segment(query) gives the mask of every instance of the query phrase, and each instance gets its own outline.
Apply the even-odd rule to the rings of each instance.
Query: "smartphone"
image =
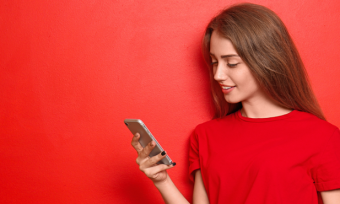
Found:
[[[155,141],[156,145],[152,151],[150,152],[149,156],[152,157],[164,151],[160,144],[159,144],[155,138],[151,133],[143,122],[139,119],[125,119],[124,122],[125,124],[134,136],[137,132],[138,133],[140,134],[140,138],[139,141],[142,147],[144,148],[149,142],[154,141]],[[172,161],[168,155],[166,155],[163,159],[156,163],[158,164],[162,164],[171,165],[172,163]]]

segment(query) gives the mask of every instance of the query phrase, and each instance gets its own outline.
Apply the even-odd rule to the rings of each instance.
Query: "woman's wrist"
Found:
[[[166,188],[166,186],[168,186],[172,184],[173,184],[173,183],[170,177],[169,176],[168,174],[166,178],[167,179],[165,179],[161,181],[153,182],[157,189]]]

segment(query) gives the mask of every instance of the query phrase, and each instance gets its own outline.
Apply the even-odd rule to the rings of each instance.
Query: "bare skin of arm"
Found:
[[[325,191],[320,192],[322,199],[324,204],[340,204],[340,189],[335,189],[337,190]]]
[[[136,161],[139,166],[139,168],[154,184],[161,194],[166,204],[190,204],[180,192],[172,181],[166,170],[175,167],[172,165],[166,165],[162,164],[158,165],[157,162],[164,158],[166,154],[162,155],[161,153],[151,158],[148,156],[152,150],[155,146],[155,142],[151,142],[144,148],[140,145],[139,140],[140,136],[138,133],[132,138],[131,144],[137,152],[138,154]],[[205,190],[201,174],[199,169],[195,173],[196,178],[194,188],[194,204],[209,204],[208,198]]]
[[[195,181],[194,186],[193,199],[193,203],[196,204],[209,204],[209,202],[207,194],[203,181],[201,173],[201,170],[196,170],[195,173]]]

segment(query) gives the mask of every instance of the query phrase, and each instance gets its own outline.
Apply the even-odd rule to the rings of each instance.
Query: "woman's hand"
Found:
[[[149,157],[149,155],[152,150],[155,146],[155,142],[153,141],[151,142],[144,148],[140,145],[139,140],[140,136],[139,133],[135,134],[131,142],[131,144],[137,152],[138,154],[136,161],[139,166],[139,169],[156,184],[157,183],[165,182],[168,176],[166,170],[171,168],[175,166],[176,162],[171,165],[159,164],[155,164],[166,156],[166,152],[164,151],[161,153],[152,157]]]
[[[166,153],[164,152],[150,158],[149,155],[152,150],[155,146],[155,141],[150,142],[144,149],[140,144],[139,141],[140,136],[137,132],[133,138],[131,142],[132,145],[138,154],[136,161],[139,166],[140,170],[145,173],[145,175],[151,179],[161,194],[166,204],[190,204],[185,198],[179,191],[170,178],[167,173],[166,170],[174,167],[176,163],[171,164],[173,165],[158,164],[156,163],[165,157]]]

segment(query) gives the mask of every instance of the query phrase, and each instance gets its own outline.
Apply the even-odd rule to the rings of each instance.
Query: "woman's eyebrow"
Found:
[[[227,55],[221,55],[221,58],[236,57],[240,57],[236,54],[231,54]],[[210,52],[210,56],[214,56],[215,58],[215,55],[211,53]]]
[[[221,58],[235,57],[239,57],[239,56],[235,54],[231,54],[229,55],[222,55]]]

